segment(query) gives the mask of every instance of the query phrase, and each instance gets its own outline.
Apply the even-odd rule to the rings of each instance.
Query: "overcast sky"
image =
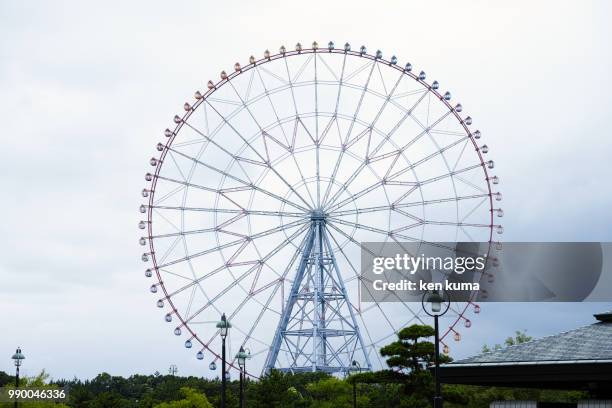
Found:
[[[173,116],[207,80],[265,50],[312,41],[361,44],[411,63],[450,90],[481,130],[495,160],[503,197],[505,241],[612,241],[610,184],[612,140],[609,133],[612,101],[610,1],[519,1],[495,3],[484,1],[312,1],[300,3],[283,1],[187,2],[152,1],[55,2],[0,1],[0,102],[2,159],[0,163],[0,311],[0,370],[12,372],[11,353],[20,344],[27,358],[23,370],[29,376],[44,368],[54,377],[91,377],[102,371],[118,374],[165,372],[170,364],[178,364],[180,374],[210,375],[208,369],[172,335],[148,291],[140,258],[138,219],[147,161]],[[458,357],[478,352],[482,344],[500,342],[517,329],[527,329],[529,335],[542,336],[593,322],[592,313],[610,307],[605,304],[484,305],[473,326],[452,349]]]

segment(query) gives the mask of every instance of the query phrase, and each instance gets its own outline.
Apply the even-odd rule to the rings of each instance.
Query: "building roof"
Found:
[[[574,363],[587,362],[591,363],[604,362],[612,362],[612,311],[594,315],[599,322],[590,325],[569,331],[496,350],[446,364],[447,367],[487,365],[547,364],[562,363]]]

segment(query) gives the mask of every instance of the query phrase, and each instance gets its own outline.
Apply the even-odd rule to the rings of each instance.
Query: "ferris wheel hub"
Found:
[[[319,221],[323,221],[327,218],[327,214],[321,209],[317,209],[312,211],[311,212],[311,220],[314,222]]]

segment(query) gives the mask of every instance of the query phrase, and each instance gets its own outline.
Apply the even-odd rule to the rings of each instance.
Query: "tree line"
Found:
[[[429,368],[434,362],[434,344],[429,340],[433,335],[433,328],[422,325],[414,325],[399,331],[397,340],[381,349],[381,355],[386,358],[388,369],[375,372],[354,373],[343,379],[320,372],[295,374],[273,371],[258,380],[247,380],[245,386],[246,406],[250,408],[349,408],[353,406],[353,386],[357,395],[357,406],[361,408],[410,408],[431,407],[434,391],[434,380]],[[167,375],[133,375],[127,378],[103,373],[90,380],[49,380],[48,374],[44,372],[36,377],[20,379],[20,387],[31,386],[68,389],[68,400],[61,404],[42,402],[20,403],[21,408],[71,407],[80,408],[215,408],[220,406],[220,379]],[[584,392],[523,389],[453,385],[444,385],[442,390],[446,407],[463,407],[488,408],[491,401],[498,400],[531,400],[565,402],[574,402],[587,397]],[[239,381],[228,381],[227,408],[238,408]],[[515,337],[509,337],[504,344],[509,345],[531,340],[525,333],[517,332]],[[13,387],[15,377],[0,371],[0,387]],[[0,407],[13,407],[8,403],[0,403]],[[445,362],[452,361],[448,356],[442,356]]]

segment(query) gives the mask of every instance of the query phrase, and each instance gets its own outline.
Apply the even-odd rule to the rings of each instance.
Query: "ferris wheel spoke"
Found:
[[[341,208],[345,205],[358,199],[365,195],[379,188],[384,186],[384,182],[385,181],[381,180],[356,193],[351,195],[345,199],[336,204],[331,208],[326,209],[328,212],[333,213],[335,209]]]
[[[211,248],[189,255],[179,258],[169,262],[167,262],[157,266],[158,269],[164,268],[181,263],[182,262],[188,261],[191,259],[206,255],[222,249],[230,248],[230,247],[242,244],[246,240],[242,239],[238,239],[225,244],[224,244]]]
[[[302,211],[309,212],[309,208],[306,208],[302,206],[277,195],[258,186],[252,183],[250,183],[236,176],[230,174],[213,166],[207,164],[193,157],[188,155],[181,152],[176,151],[176,153],[195,163],[211,170],[233,180],[238,182],[255,190],[278,200],[282,202],[287,205],[290,205]]]
[[[372,150],[371,157],[375,155],[386,143],[400,127],[404,122],[412,113],[425,97],[427,94],[427,92],[423,90],[423,95],[415,102],[409,110],[405,112],[404,116],[397,122],[391,130],[388,135],[384,135],[383,140]],[[346,190],[347,184],[343,182],[343,185],[333,197],[328,201],[324,200],[326,206],[328,205],[332,205],[342,192]],[[349,183],[356,178],[366,166],[367,163],[364,161],[359,167],[353,174]],[[396,163],[394,162],[392,166]],[[327,193],[326,196],[327,199]]]
[[[314,57],[314,90],[315,112],[315,136],[316,140],[315,145],[315,159],[316,163],[315,165],[316,169],[315,173],[316,181],[316,208],[319,208],[321,204],[321,196],[320,185],[321,181],[320,170],[320,148],[319,121],[319,114],[318,91],[318,82],[317,55],[315,52]]]
[[[334,70],[330,67],[328,63],[326,62],[324,57],[320,58],[320,61],[328,71],[334,78],[335,82],[339,82],[340,80],[340,79]],[[346,58],[346,54],[345,57],[343,58]]]
[[[401,126],[407,118],[411,116],[413,111],[418,107],[427,94],[425,90],[423,94],[412,106],[398,121],[391,130],[388,135],[384,136],[382,141],[373,149],[370,155],[371,158],[375,157],[376,153],[387,143]],[[358,177],[363,169],[367,167],[368,163],[365,159],[351,176],[348,181],[344,182],[335,194],[328,200],[324,201],[326,207],[334,204],[334,203],[340,196],[343,192],[347,190],[349,184]]]
[[[346,64],[347,54],[344,54],[343,59],[340,77],[338,83],[338,91],[337,93],[335,106],[334,115],[338,114],[339,105],[341,96],[341,93],[344,81],[344,77],[346,66]]]
[[[376,64],[375,59],[373,62],[365,64],[355,72],[346,77],[346,81],[349,81],[352,77],[356,75],[370,66],[370,70],[367,77],[365,84],[362,89],[356,109],[351,118],[347,132],[342,143],[343,145],[347,145],[351,135],[354,126],[360,111],[365,96],[367,92],[369,83]],[[345,149],[343,148],[335,167],[325,192],[323,199],[323,207],[325,207],[327,198],[332,188],[334,180],[343,158]],[[340,96],[340,92],[339,90],[336,111],[336,115]],[[343,67],[343,74],[344,72],[344,65]],[[342,86],[341,82],[340,86]]]
[[[459,140],[441,148],[435,152],[401,169],[390,175],[386,180],[388,181],[392,181],[407,172],[412,171],[423,164],[441,155],[446,151],[459,144],[465,140]],[[374,188],[378,187],[381,182],[377,182],[354,194],[354,196],[360,196],[364,193],[368,193]],[[350,200],[346,199],[331,206],[326,209],[332,212],[340,208],[350,202]],[[423,183],[417,182],[414,187],[407,192],[401,199],[403,199],[410,194],[418,189]],[[340,188],[346,190],[347,187],[354,178],[355,174]],[[388,156],[401,154],[401,151],[396,151],[384,155]],[[453,172],[450,172],[443,176],[451,176]],[[435,181],[441,180],[443,178],[436,178]],[[332,204],[335,200],[331,200]]]
[[[190,321],[198,315],[204,311],[220,298],[228,292],[237,285],[255,270],[257,266],[255,266],[248,269],[248,270],[238,277],[228,286],[219,293],[212,298],[201,308],[193,314],[185,321],[186,323]],[[291,240],[295,238],[308,229],[310,225],[305,225],[300,228],[295,232],[285,241],[277,246],[267,254],[262,260],[262,263],[266,261],[277,253],[281,250],[286,246],[290,244]]]
[[[409,115],[410,118],[422,128],[422,132],[419,133],[415,138],[411,140],[399,150],[404,151],[412,145],[419,139],[425,135],[428,135],[431,130],[435,129],[435,127],[444,121],[452,112],[451,110],[448,110],[438,118],[432,123],[426,126],[421,123],[414,115]],[[464,137],[467,138],[467,136]]]
[[[376,156],[372,157],[370,161],[377,161],[385,159],[389,157],[396,156],[404,153],[408,147],[417,142],[421,138],[426,135],[427,135],[432,126],[434,126],[439,123],[439,121],[426,128],[421,132],[414,138],[405,145],[394,151]],[[424,162],[443,153],[447,150],[459,144],[464,142],[469,139],[469,136],[464,136],[464,137],[442,148],[409,166],[405,171],[411,170],[422,162]]]
[[[299,116],[299,111],[297,107],[297,104],[295,99],[294,86],[293,82],[291,80],[291,76],[287,60],[285,58],[284,63],[289,83],[289,87],[292,99],[292,100],[296,118],[297,117]],[[293,147],[294,143],[292,143]]]
[[[155,215],[156,214],[161,218],[176,231],[180,231],[181,229],[172,221],[166,217],[161,212],[157,211],[155,211]]]
[[[295,152],[296,154],[295,146],[296,136],[297,132],[298,122],[301,122],[298,117],[295,122],[292,140],[291,147],[289,150],[289,153],[292,158],[294,164],[300,176],[302,182],[311,201],[313,207],[317,206],[309,187],[300,165],[296,157]],[[303,127],[305,127],[302,122]]]
[[[210,248],[206,250],[195,253],[158,266],[158,268],[163,268],[198,257],[206,255],[222,249],[232,248],[232,246],[241,245],[245,242],[248,242],[260,238],[295,227],[302,227],[310,220],[299,220],[286,224],[268,229],[252,235]]]
[[[238,99],[239,99],[242,106],[247,112],[255,124],[259,128],[259,132],[264,143],[264,146],[266,146],[265,138],[263,134],[264,130],[257,119],[256,119],[252,111],[240,95],[233,83],[230,81],[228,82],[235,94]],[[270,158],[267,149],[264,151],[265,157],[257,150],[247,141],[245,137],[226,121],[226,124],[250,147],[260,158],[265,165],[270,162]]]
[[[471,140],[467,139],[464,144],[453,166],[452,171],[454,172],[463,158],[467,147],[469,144],[470,141]]]
[[[242,347],[251,337],[252,333],[259,322],[265,311],[268,310],[269,303],[270,303],[277,291],[280,283],[278,280],[276,280],[265,286],[269,287],[276,286],[268,298],[265,304],[262,305],[262,308],[258,316],[255,320],[249,331],[247,332],[242,331],[238,325],[234,328],[245,335],[245,337],[242,342]],[[248,302],[250,300],[252,300],[252,296],[246,296],[230,315],[229,318],[230,321],[234,319],[240,312]],[[209,340],[206,344],[207,346],[211,344],[214,339],[221,333],[218,329],[213,336]],[[236,359],[232,360],[232,365]]]
[[[395,100],[400,99],[404,97],[415,95],[421,93],[426,92],[426,90],[422,88],[421,88],[410,91],[408,91],[397,94],[392,97],[391,100]]]
[[[483,188],[469,181],[462,177],[457,176],[456,178],[463,183],[475,189],[484,193],[488,191]]]
[[[248,343],[248,342],[252,337],[252,335],[256,328],[259,324],[265,313],[265,312],[269,310],[269,306],[272,300],[280,288],[280,284],[277,284],[272,291],[270,295],[267,299],[265,304],[261,309],[250,328],[245,334],[244,338],[241,342],[241,346],[243,346]],[[235,358],[232,362],[233,363],[235,362]],[[266,346],[268,344],[263,344]]]
[[[178,186],[165,194],[161,197],[157,198],[155,201],[155,203],[160,203],[165,201],[169,198],[173,196],[179,192],[184,191],[184,186]]]
[[[418,182],[402,182],[391,180],[384,181],[384,185],[404,185],[410,188],[399,197],[394,202],[391,206],[384,206],[378,207],[381,211],[400,208],[398,206],[401,200],[403,200],[419,188],[426,185],[438,182],[457,175],[463,173],[482,167],[482,164],[477,164],[453,171],[443,175],[437,176]],[[352,213],[352,210],[344,211],[337,211],[351,201],[346,199],[341,202],[337,203],[333,208],[329,209],[330,214],[338,215],[344,215]],[[377,182],[350,197],[361,197],[365,193],[372,191],[372,189],[378,187],[381,182]],[[475,186],[473,186],[484,193],[488,196],[485,191]],[[419,203],[408,203],[417,205]],[[423,203],[428,203],[427,201]]]
[[[297,71],[295,75],[292,79],[290,77],[290,82],[292,83],[296,83],[309,64],[313,58],[314,54],[310,55]]]
[[[454,169],[451,172],[437,176],[421,181],[417,184],[421,186],[437,182],[446,179],[450,177],[455,177],[461,174],[478,168],[482,168],[482,164],[478,163],[458,170]],[[395,181],[389,181],[388,184],[393,184]]]
[[[386,96],[382,105],[378,111],[376,115],[372,121],[372,127],[374,127],[391,100],[401,82],[406,76],[401,72],[397,80],[394,84],[390,92],[387,92],[386,88],[384,89]],[[384,87],[384,80],[380,71],[380,66],[376,65],[378,66],[378,71],[381,76],[381,80]]]
[[[346,150],[342,149],[336,162],[334,166],[330,180],[327,185],[327,187],[322,200],[323,203],[323,207],[325,207],[327,200],[333,186],[333,182],[336,178],[339,168]]]
[[[410,236],[403,234],[396,233],[395,231],[387,231],[380,228],[375,227],[359,223],[344,220],[334,217],[330,217],[329,220],[332,226],[335,223],[366,231],[377,233],[386,237],[389,237],[395,241],[397,237],[409,241],[419,241],[421,239]]]
[[[423,222],[425,224],[443,226],[455,226],[460,227],[483,228],[491,228],[491,224],[473,223],[457,222],[445,221],[441,221],[427,220]]]
[[[256,70],[260,70],[274,78],[278,80],[282,83],[284,84],[288,84],[289,81],[274,73],[268,70],[263,66],[261,65],[257,65],[256,68]]]
[[[270,138],[278,144],[284,149],[290,151],[290,147],[291,143],[290,143],[285,130],[282,124],[276,108],[273,102],[269,91],[262,76],[260,70],[259,72],[260,67],[256,67],[255,70],[262,85],[267,99],[270,106],[273,111],[276,123],[281,130],[283,134],[285,141],[286,145],[285,145],[270,135],[266,133]],[[297,117],[297,110],[296,115]]]
[[[180,240],[180,237],[176,237],[175,239],[164,252],[160,258],[160,262],[162,263],[166,261],[165,260],[169,255],[176,247]]]
[[[359,273],[348,256],[344,251],[332,233],[329,234],[343,256],[357,277],[360,282],[365,279],[362,274]],[[368,286],[365,286],[374,304],[371,308],[377,308],[381,313],[383,317],[391,329],[395,332],[396,328],[383,311],[378,301],[375,300],[375,296],[370,290]],[[333,225],[329,225],[335,230],[361,249],[369,253],[373,256],[377,256],[372,251],[361,243],[357,241],[351,236],[347,234]],[[413,310],[399,296],[395,291],[391,291],[387,296],[391,295],[409,311],[416,316]],[[362,314],[362,310],[355,308],[358,310],[358,314]],[[358,283],[359,286],[362,283]]]
[[[453,171],[450,167],[448,163],[447,159],[444,153],[449,149],[453,147],[463,143],[463,149],[465,149],[465,145],[469,140],[469,136],[465,136],[460,139],[454,143],[450,145],[440,149],[439,143],[431,136],[431,131],[432,127],[439,123],[451,113],[450,109],[433,125],[429,125],[429,111],[430,101],[428,101],[428,105],[427,126],[421,125],[417,118],[413,118],[423,129],[427,134],[434,145],[438,150],[439,154],[443,161],[449,173]],[[456,189],[454,179],[450,178],[454,189]]]
[[[270,106],[274,114],[277,126],[281,129],[287,145],[285,145],[264,130],[262,130],[263,134],[263,141],[267,151],[268,147],[267,142],[267,138],[269,138],[284,149],[289,152],[298,171],[301,179],[313,206],[315,206],[315,201],[305,179],[302,169],[297,160],[294,149],[295,143],[295,133],[291,144],[289,141],[282,125],[276,109],[264,80],[259,71],[259,66],[254,69],[257,72]],[[297,105],[295,106],[296,112],[296,119],[298,116]],[[291,87],[291,92],[293,95],[293,87]],[[295,99],[293,96],[294,103],[295,105]]]
[[[232,312],[228,317],[228,321],[233,321],[237,314],[241,311],[244,306],[250,299],[247,295],[240,303]],[[211,336],[206,344],[207,348],[213,342],[216,337],[220,335],[220,329],[217,330],[213,332],[215,333]],[[234,330],[236,330],[240,331],[240,327],[233,327]],[[235,360],[232,360],[232,364],[233,362]]]
[[[154,239],[169,238],[179,237],[188,235],[208,233],[215,232],[217,228],[205,228],[207,229],[202,229],[182,231],[179,232],[162,234],[154,235],[150,236],[150,239]]]
[[[401,214],[407,218],[409,218],[415,221],[421,223],[425,221],[421,218],[417,216],[407,212],[402,209],[394,208],[394,211],[400,214]]]
[[[190,187],[210,192],[217,193],[218,189],[211,188],[200,185],[194,183],[183,181],[178,180],[171,178],[159,175],[157,177],[158,180],[162,180],[167,181],[171,183],[178,184],[185,187]],[[156,201],[157,204],[160,201]],[[182,188],[184,187],[180,187],[178,188]]]
[[[370,60],[373,62],[367,61],[352,72],[346,76],[345,81],[347,82],[349,81],[365,70],[366,68],[370,67],[373,69],[375,62],[376,61]]]
[[[268,160],[256,149],[253,146],[227,119],[213,106],[210,103],[209,106],[218,114],[221,119],[257,156],[264,162],[268,169],[278,177],[306,206],[310,210],[312,209],[311,205],[296,191],[293,187],[274,167],[269,164],[270,162],[269,157]],[[260,133],[263,132],[263,128],[259,124],[254,117],[250,109],[242,99],[232,84],[232,88],[242,103],[244,107],[255,121],[256,125],[259,127]],[[262,133],[261,137],[264,137]],[[229,81],[230,85],[231,81]]]
[[[307,214],[294,212],[272,211],[259,210],[241,209],[208,208],[206,207],[193,207],[171,206],[160,206],[154,205],[149,208],[168,210],[186,211],[218,213],[223,214],[239,214],[263,216],[282,217],[304,218],[308,216]]]
[[[159,272],[162,273],[173,276],[185,281],[190,281],[194,278],[186,276],[185,276],[175,272],[165,269],[159,269]]]
[[[461,222],[463,222],[472,215],[485,203],[488,201],[487,198],[484,198],[474,206],[469,212],[465,214],[461,220]]]
[[[326,230],[331,237],[339,252],[344,258],[353,272],[355,277],[358,281],[362,279],[361,275],[356,268],[350,258],[346,253],[343,248],[338,241],[333,233],[326,226]],[[350,236],[344,233],[340,230],[336,230],[348,239],[359,246],[363,250],[365,250],[374,256],[374,253],[370,251],[370,250],[359,243]],[[356,310],[360,313],[362,309],[358,307]],[[329,225],[333,228],[335,227]]]
[[[478,194],[474,195],[458,196],[453,197],[430,200],[417,201],[404,203],[361,208],[349,210],[337,211],[328,214],[332,218],[355,214],[360,214],[384,211],[389,211],[397,209],[439,204],[450,202],[465,200],[478,199],[486,197],[489,197],[489,194]]]
[[[294,264],[305,245],[307,236],[304,236],[300,244],[294,252],[291,259],[287,264],[283,272],[279,274],[275,271],[274,271],[278,277],[278,282],[282,285],[283,281],[285,280],[288,273],[293,267]],[[261,269],[259,269],[254,279],[249,292],[254,294],[259,290],[256,290],[256,286],[258,282],[259,276]],[[284,304],[281,306],[284,307]]]
[[[239,156],[235,155],[218,143],[212,138],[208,136],[202,131],[189,123],[190,122],[184,121],[183,122],[184,124],[195,132],[200,136],[208,143],[212,144],[223,152],[229,157],[233,159],[238,159]]]
[[[213,269],[206,274],[198,278],[191,281],[187,284],[179,288],[169,295],[169,297],[174,296],[198,284],[228,268],[228,267],[246,265],[253,265],[245,274],[249,274],[261,267],[263,262],[271,257],[287,245],[290,240],[286,240],[283,246],[279,246],[277,251],[272,251],[260,259],[243,262],[235,263],[231,260]],[[241,252],[249,241],[247,240],[241,240],[242,241],[241,247],[236,250],[234,254]],[[298,229],[293,235],[295,237],[302,233],[306,229],[303,225],[302,228]],[[237,285],[238,281],[235,282]]]
[[[350,139],[352,132],[354,126],[362,106],[364,98],[365,98],[372,75],[376,66],[376,60],[371,63],[364,64],[364,68],[371,65],[367,78],[364,85],[355,111],[350,122],[349,127],[345,136],[344,140],[344,144],[348,143],[349,138]],[[353,76],[349,75],[346,80],[348,81]]]
[[[361,326],[364,330],[368,339],[369,343],[368,346],[369,350],[367,350],[368,354],[368,357],[370,357],[371,351],[371,349],[375,347],[375,344],[373,340],[369,329],[368,326],[365,321],[364,317],[361,313],[357,315],[361,321]],[[381,359],[380,353],[376,352],[374,354],[376,357],[380,366],[383,366],[382,357]]]
[[[176,169],[180,175],[182,179],[186,181],[187,180],[184,174],[183,175],[183,171],[180,167],[176,160],[172,151],[169,151],[167,156],[169,156],[174,164]]]

